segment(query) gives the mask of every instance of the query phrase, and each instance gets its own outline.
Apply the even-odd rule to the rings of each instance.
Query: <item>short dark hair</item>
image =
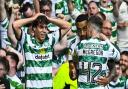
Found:
[[[7,52],[6,56],[11,56],[12,60],[13,60],[17,63],[15,64],[18,65],[19,59],[18,55],[16,53],[12,52]]]
[[[86,20],[88,20],[88,14],[80,14],[76,19],[75,21],[76,23],[79,22]]]
[[[101,19],[106,20],[106,17],[104,13],[100,12],[96,13],[97,16],[98,14],[103,18]]]
[[[49,23],[46,16],[41,16],[37,17],[37,19],[32,23],[32,27],[36,27],[40,24],[46,24],[47,25]]]
[[[98,27],[94,29],[98,32],[100,32],[103,24],[103,20],[99,17],[94,15],[90,17],[89,16],[88,23],[90,23],[95,26]]]
[[[40,8],[43,6],[47,5],[51,8],[49,9],[52,9],[52,1],[50,0],[41,0],[39,4],[40,4]]]
[[[119,54],[121,55],[125,55],[128,56],[128,51],[123,51]]]
[[[8,60],[4,57],[0,57],[0,64],[2,64],[4,66],[5,70],[5,71],[9,72],[9,68],[10,69]]]
[[[88,8],[91,3],[94,3],[98,6],[97,7],[99,6],[97,2],[93,1],[90,1],[88,4]]]
[[[33,5],[29,2],[27,2],[24,4],[23,5],[20,9],[20,12],[24,12],[23,13],[27,11],[29,9],[27,8],[33,9]]]

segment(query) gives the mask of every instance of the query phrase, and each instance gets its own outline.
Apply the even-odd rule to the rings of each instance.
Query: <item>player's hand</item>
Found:
[[[102,76],[97,79],[99,80],[96,80],[98,84],[106,86],[108,83],[109,85],[109,78],[108,77],[104,77]]]
[[[64,20],[66,20],[66,18],[64,14],[59,14],[58,13],[57,18]]]
[[[46,16],[42,13],[38,13],[34,15],[33,18],[35,20],[40,16]]]
[[[16,14],[19,10],[20,8],[21,7],[17,4],[13,4],[12,9],[12,13]]]
[[[5,85],[4,84],[0,84],[0,89],[5,89]]]

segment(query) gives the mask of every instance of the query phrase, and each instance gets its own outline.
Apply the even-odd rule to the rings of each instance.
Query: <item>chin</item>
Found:
[[[122,71],[126,71],[127,68],[123,65],[121,65],[121,67]]]

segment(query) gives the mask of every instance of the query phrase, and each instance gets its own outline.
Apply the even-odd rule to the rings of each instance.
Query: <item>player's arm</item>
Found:
[[[113,7],[113,12],[114,16],[118,18],[119,14],[119,8],[122,2],[121,0],[113,0],[110,2],[112,2],[114,9]]]
[[[75,8],[75,3],[71,0],[69,0],[67,1],[68,9],[69,11],[71,16],[72,16],[73,19],[75,19],[82,13]]]
[[[40,8],[39,1],[41,0],[33,0],[35,11],[36,13],[40,13]]]
[[[67,35],[65,35],[58,43],[54,45],[54,54],[57,55],[63,51],[67,46]]]
[[[7,16],[6,10],[5,7],[5,1],[7,0],[0,0],[0,21],[3,21]]]
[[[20,8],[18,4],[14,4],[12,7],[12,13],[11,14],[9,26],[7,32],[8,38],[9,38],[11,42],[13,47],[16,48],[17,44],[17,40],[14,33],[12,26],[12,24],[15,20],[17,13],[19,13],[19,8]]]
[[[34,21],[34,19],[35,21],[38,16],[42,16],[44,14],[38,13],[36,15],[30,18],[28,18],[17,20],[13,22],[14,33],[15,33],[17,39],[20,40],[20,39],[22,35],[21,27],[25,25]]]
[[[65,34],[70,30],[71,26],[72,25],[68,22],[64,20],[60,19],[58,19],[47,17],[47,18],[49,22],[54,24],[58,26],[60,28],[61,32],[61,38],[65,36],[63,35],[67,35]]]

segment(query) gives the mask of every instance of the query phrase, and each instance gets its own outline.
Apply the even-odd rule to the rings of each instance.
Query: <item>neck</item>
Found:
[[[15,68],[11,68],[8,73],[8,76],[12,77],[13,76],[16,74],[16,69]]]

